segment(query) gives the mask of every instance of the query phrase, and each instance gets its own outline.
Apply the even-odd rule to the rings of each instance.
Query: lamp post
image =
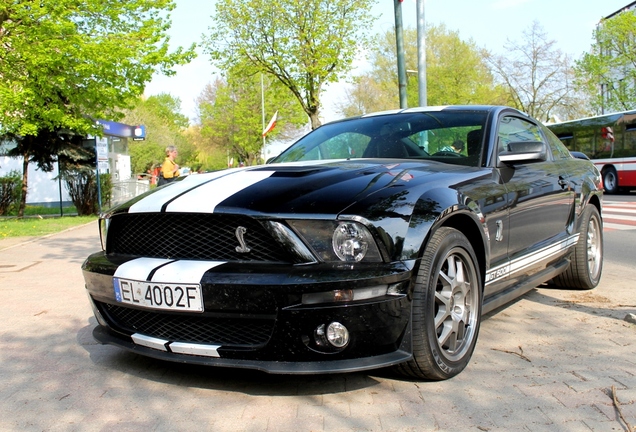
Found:
[[[406,82],[407,80],[405,64],[405,56],[403,36],[402,13],[401,6],[402,0],[394,0],[395,23],[396,41],[396,49],[398,77],[399,96],[400,108],[407,108],[407,103]]]
[[[395,16],[396,48],[400,108],[404,109],[408,106],[406,89],[407,85],[407,73],[416,73],[418,77],[418,105],[422,107],[427,106],[426,69],[426,45],[425,41],[426,37],[424,10],[425,0],[417,0],[417,19],[418,71],[406,70],[405,65],[405,53],[404,49],[401,0],[394,0]]]
[[[417,20],[418,52],[418,102],[420,107],[424,107],[427,106],[426,66],[426,39],[425,16],[425,0],[416,0],[417,14],[416,12]]]

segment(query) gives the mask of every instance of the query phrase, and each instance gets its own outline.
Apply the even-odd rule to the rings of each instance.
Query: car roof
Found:
[[[376,112],[346,118],[332,121],[324,124],[337,123],[356,119],[380,116],[388,116],[401,114],[434,112],[451,111],[479,111],[491,113],[506,110],[513,111],[527,118],[528,115],[516,109],[507,106],[493,105],[447,105],[445,106],[436,106],[416,107],[396,109]]]

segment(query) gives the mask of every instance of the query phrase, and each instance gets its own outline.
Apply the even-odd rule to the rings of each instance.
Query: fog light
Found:
[[[349,333],[346,327],[340,323],[337,322],[333,322],[328,325],[326,334],[328,342],[333,346],[338,348],[342,348],[346,346],[349,342]]]
[[[313,339],[315,346],[311,346],[309,337],[303,335],[303,342],[310,348],[322,353],[334,353],[342,351],[350,342],[350,337],[349,332],[345,326],[337,322],[333,322],[327,325],[322,324],[315,328],[313,336]]]

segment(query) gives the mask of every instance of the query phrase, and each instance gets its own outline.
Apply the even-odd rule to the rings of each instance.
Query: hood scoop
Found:
[[[320,172],[323,172],[335,169],[334,167],[318,166],[309,166],[305,167],[301,166],[273,166],[269,167],[268,166],[254,170],[255,171],[274,171],[271,177],[280,177],[295,178],[302,177]]]

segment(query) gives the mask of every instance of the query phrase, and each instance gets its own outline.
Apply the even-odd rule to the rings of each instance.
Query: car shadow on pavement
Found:
[[[387,380],[397,383],[423,382],[422,380],[410,379],[397,374],[390,368],[339,374],[295,375],[270,374],[255,370],[176,363],[142,356],[114,346],[100,344],[93,339],[92,332],[97,323],[92,316],[86,325],[77,332],[77,343],[87,351],[93,366],[119,372],[133,379],[172,385],[182,388],[223,391],[254,396],[304,396],[311,397],[330,394],[339,394],[376,387],[386,386]],[[520,338],[529,323],[554,319],[556,326],[565,324],[552,310],[556,308],[574,312],[582,312],[596,317],[622,320],[626,312],[607,299],[591,291],[575,291],[548,289],[542,287],[534,289],[504,306],[484,315],[482,322],[483,333],[478,344],[483,349],[501,351],[500,345],[512,350],[517,345],[502,345],[500,327],[505,325],[511,334],[518,333]]]
[[[251,395],[278,396],[317,395],[343,393],[372,387],[379,384],[378,380],[364,372],[357,372],[341,374],[295,375],[271,374],[255,370],[186,364],[150,358],[113,346],[100,344],[92,338],[92,331],[96,324],[95,317],[90,317],[88,325],[79,330],[76,340],[89,354],[91,360],[95,366],[111,369],[134,377],[182,387],[191,387],[212,390],[238,392]],[[375,375],[389,376],[393,373],[389,370],[374,370]]]

